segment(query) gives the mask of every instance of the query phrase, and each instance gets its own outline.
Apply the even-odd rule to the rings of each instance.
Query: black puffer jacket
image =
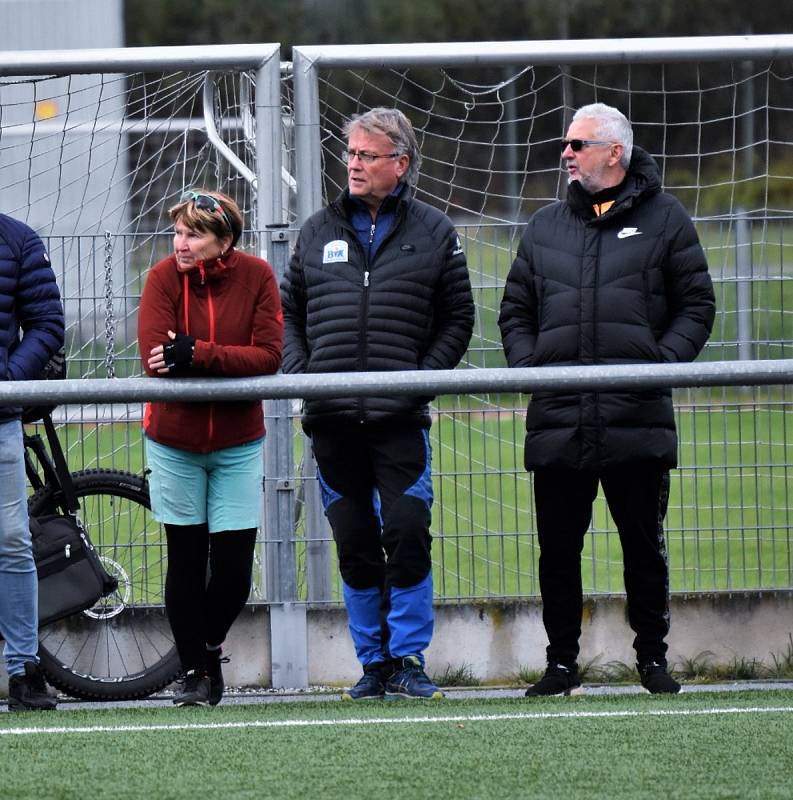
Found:
[[[410,196],[408,188],[404,185],[398,198],[394,225],[383,241],[370,264],[349,220],[349,202],[346,192],[327,208],[315,213],[303,226],[291,261],[281,286],[285,331],[283,371],[287,373],[313,373],[454,368],[465,352],[473,330],[474,306],[465,257],[453,225],[442,212]],[[430,425],[426,403],[432,398],[383,394],[379,397],[348,397],[305,401],[303,423],[307,431],[318,425],[345,422],[379,422],[395,417],[413,419],[420,425]]]
[[[690,218],[675,197],[661,192],[658,170],[652,157],[635,147],[628,175],[612,208],[600,217],[595,216],[590,197],[577,182],[570,183],[567,200],[546,206],[530,218],[506,283],[499,323],[509,366],[530,366],[659,363],[692,361],[702,349],[712,328],[716,304],[705,256]],[[640,392],[560,394],[536,392],[529,405],[524,460],[527,469],[550,467],[596,470],[652,458],[671,468],[677,464],[677,442],[670,390]]]

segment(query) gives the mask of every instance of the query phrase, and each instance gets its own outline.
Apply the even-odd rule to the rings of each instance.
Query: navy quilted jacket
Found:
[[[36,233],[25,224],[0,213],[0,375],[6,380],[27,380],[37,378],[52,355],[58,351],[64,342],[64,316],[58,286],[43,243]],[[20,407],[0,406],[0,421],[20,416]]]
[[[404,187],[398,198],[395,223],[370,262],[351,225],[345,191],[332,205],[316,213],[304,224],[281,288],[285,330],[283,371],[289,373],[454,369],[465,352],[473,330],[474,306],[465,256],[451,221],[442,212],[410,196],[409,188]],[[378,397],[336,398],[305,401],[304,427],[341,422],[379,422],[393,418],[414,419],[421,425],[429,425],[428,397],[385,395]]]
[[[596,217],[589,197],[576,180],[569,186],[567,200],[552,204],[535,213],[528,223],[506,283],[499,320],[508,365],[516,367],[686,362],[695,359],[710,334],[716,308],[705,256],[689,216],[675,197],[662,192],[655,160],[639,148],[635,148],[629,171],[612,209]],[[668,468],[676,465],[677,442],[670,390],[629,392],[534,393],[529,406],[524,460],[527,469],[542,467],[597,470],[646,459],[656,460]]]

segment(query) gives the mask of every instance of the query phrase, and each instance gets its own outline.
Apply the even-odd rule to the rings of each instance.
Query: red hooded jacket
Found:
[[[272,269],[267,261],[233,250],[210,266],[180,273],[173,255],[155,264],[149,273],[141,299],[138,323],[138,341],[144,368],[150,377],[241,377],[276,373],[280,365],[283,339],[283,320],[278,289]],[[151,439],[163,444],[194,452],[205,453],[254,441],[266,433],[261,401],[236,402],[154,402],[147,404],[143,429]],[[191,366],[161,375],[148,369],[147,362],[151,349],[169,341],[168,330],[196,337]]]

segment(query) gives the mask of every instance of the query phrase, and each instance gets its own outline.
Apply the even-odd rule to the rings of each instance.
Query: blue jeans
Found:
[[[35,564],[33,557],[27,505],[22,426],[19,420],[0,422],[0,632],[5,640],[4,655],[8,675],[23,674],[25,661],[38,662],[38,588]]]

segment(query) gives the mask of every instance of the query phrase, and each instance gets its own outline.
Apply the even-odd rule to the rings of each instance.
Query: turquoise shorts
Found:
[[[149,483],[152,512],[155,519],[162,523],[181,525],[208,523],[210,533],[231,530],[240,530],[260,527],[263,503],[263,439],[237,446],[206,453],[196,453],[167,446],[145,437],[147,463],[150,470]]]

